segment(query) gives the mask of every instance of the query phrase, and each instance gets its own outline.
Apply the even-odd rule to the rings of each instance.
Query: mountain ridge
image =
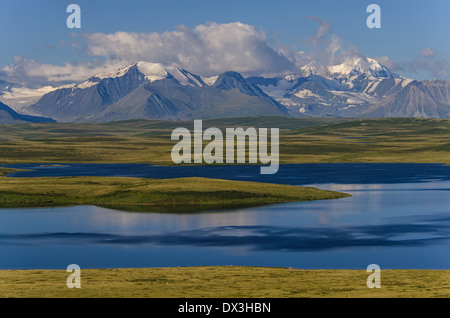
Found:
[[[403,77],[390,71],[387,67],[371,58],[357,57],[340,64],[327,67],[322,73],[317,72],[318,67],[314,61],[304,67],[296,74],[287,74],[271,77],[254,76],[245,78],[242,74],[234,71],[225,72],[216,76],[204,77],[177,67],[142,61],[114,70],[92,76],[83,82],[50,89],[34,104],[20,109],[22,113],[52,118],[61,122],[103,122],[138,118],[169,120],[205,119],[239,116],[272,116],[315,117],[325,116],[342,117],[403,117],[446,118],[450,117],[450,81],[438,80],[418,81]]]
[[[243,115],[264,115],[287,116],[288,110],[256,86],[250,83],[237,72],[226,72],[222,74],[210,85],[206,84],[201,77],[179,68],[167,67],[157,63],[139,62],[109,73],[95,75],[84,82],[77,85],[56,90],[44,95],[39,101],[29,108],[34,112],[44,116],[48,116],[62,122],[100,122],[139,118],[169,120],[184,120],[196,118],[204,118],[232,117]]]

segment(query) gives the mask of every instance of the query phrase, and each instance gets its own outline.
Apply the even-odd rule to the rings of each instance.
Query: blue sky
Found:
[[[402,75],[419,79],[436,78],[450,79],[450,43],[449,38],[450,22],[450,1],[444,0],[425,1],[339,0],[281,0],[277,1],[257,0],[229,0],[225,1],[205,0],[176,0],[154,1],[132,0],[123,1],[77,0],[66,1],[58,0],[2,0],[0,15],[0,79],[19,80],[25,81],[30,78],[38,80],[71,80],[69,73],[74,73],[74,80],[79,80],[88,69],[94,71],[130,62],[132,58],[139,59],[147,57],[158,60],[153,62],[172,63],[207,75],[228,67],[223,63],[227,56],[249,52],[256,59],[261,58],[260,63],[245,62],[252,65],[241,70],[242,65],[230,56],[230,68],[250,75],[262,71],[261,65],[274,63],[268,73],[296,67],[320,55],[323,60],[333,44],[339,44],[340,60],[351,53],[375,58]],[[369,29],[366,25],[366,6],[372,2],[381,6],[382,29]],[[82,29],[69,29],[66,25],[66,7],[72,3],[80,4],[82,16]],[[145,42],[158,40],[172,54],[179,49],[178,57],[166,57],[163,50],[157,55],[153,46],[144,47],[140,55],[136,53]],[[211,45],[211,41],[234,41],[231,36],[245,30],[246,34],[236,40],[236,47],[228,44],[221,49],[231,51],[220,55]],[[188,45],[188,38],[191,31],[204,42],[198,44],[207,51],[204,56]],[[113,43],[119,35],[123,38],[130,37],[122,41],[135,41],[134,45],[119,50]],[[215,58],[220,59],[219,64],[203,68],[201,61]],[[173,43],[180,25],[184,26],[178,46]],[[293,65],[272,55],[271,49],[278,54],[284,54]],[[58,77],[58,72],[66,72],[64,76]],[[296,52],[306,52],[300,57]],[[238,46],[246,49],[235,50]],[[44,76],[36,76],[40,71]],[[56,70],[52,65],[61,67]],[[101,53],[100,47],[106,48]]]

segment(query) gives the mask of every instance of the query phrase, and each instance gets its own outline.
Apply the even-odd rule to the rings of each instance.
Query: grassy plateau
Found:
[[[250,117],[203,121],[203,128],[216,127],[225,132],[225,128],[230,127],[280,128],[280,163],[371,162],[450,163],[450,119],[421,119],[407,118],[385,119],[301,118],[266,117]],[[10,125],[0,126],[0,164],[25,163],[146,163],[166,165],[172,165],[171,149],[178,142],[170,140],[172,130],[178,127],[184,127],[193,132],[193,121],[183,122],[173,122],[134,120],[111,123],[81,124],[48,123],[44,124]]]

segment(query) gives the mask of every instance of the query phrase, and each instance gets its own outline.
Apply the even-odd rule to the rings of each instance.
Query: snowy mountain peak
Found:
[[[131,66],[136,66],[140,73],[141,73],[151,82],[164,79],[168,77],[168,73],[165,66],[163,64],[159,63],[153,63],[142,61],[141,61]]]
[[[172,78],[179,82],[182,85],[192,86],[196,86],[200,87],[205,86],[205,84],[200,76],[195,75],[183,69],[177,67],[171,66],[166,66],[160,63],[154,63],[142,61],[134,64],[140,72],[145,75],[146,79],[152,82],[168,78]]]
[[[318,68],[318,67],[315,61],[313,61],[305,65],[300,69],[303,76],[307,77],[308,76],[315,74],[317,74]]]
[[[98,84],[102,79],[118,78],[123,77],[131,71],[136,71],[148,81],[153,82],[166,79],[173,79],[177,81],[182,85],[195,86],[201,87],[206,85],[200,77],[182,69],[172,66],[166,66],[160,63],[154,63],[143,61],[139,61],[139,62],[117,69],[111,72],[96,74],[86,81],[76,86],[76,88],[87,88]]]
[[[371,58],[361,57],[350,59],[341,64],[331,66],[327,68],[326,75],[335,78],[346,78],[363,75],[376,77],[377,78],[386,78],[395,77],[393,73],[391,73],[389,69],[375,60]]]
[[[152,82],[156,80],[160,80],[166,78],[168,74],[165,66],[159,63],[152,63],[142,61],[120,68],[110,72],[103,73],[97,74],[90,78],[88,81],[95,83],[99,80],[110,78],[118,78],[123,76],[127,74],[131,70],[137,69],[140,73],[147,77],[147,79]]]
[[[115,78],[124,76],[130,69],[130,68],[134,66],[135,65],[130,65],[125,67],[117,69],[113,71],[99,74],[94,75],[91,79],[99,79],[101,80],[107,78]]]

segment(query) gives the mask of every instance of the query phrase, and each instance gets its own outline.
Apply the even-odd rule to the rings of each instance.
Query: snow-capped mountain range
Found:
[[[180,68],[142,61],[107,73],[98,74],[87,79],[83,82],[59,87],[45,87],[34,89],[0,81],[0,101],[22,114],[47,117],[62,122],[101,122],[139,118],[173,120],[200,119],[242,116],[271,115],[284,116],[397,117],[450,118],[450,81],[435,80],[429,81],[418,81],[406,78],[394,73],[374,59],[358,57],[337,65],[330,66],[320,73],[315,62],[306,65],[296,74],[285,74],[275,77],[251,77],[245,78],[237,72],[227,72],[210,77],[203,77]]]
[[[450,117],[450,81],[435,80],[431,81],[416,81],[391,72],[388,68],[373,59],[359,57],[345,62],[341,64],[328,67],[320,74],[314,73],[315,67],[310,65],[303,69],[303,76],[295,76],[291,75],[268,79],[260,77],[254,77],[247,79],[252,83],[256,84],[268,94],[273,97],[293,113],[298,113],[308,116],[370,117],[403,117],[446,118]]]

